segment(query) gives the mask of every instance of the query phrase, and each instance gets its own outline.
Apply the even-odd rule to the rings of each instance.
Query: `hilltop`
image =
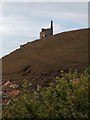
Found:
[[[20,48],[15,51],[4,57],[3,57],[2,61],[3,69],[2,91],[0,91],[0,96],[2,92],[3,94],[3,99],[2,97],[3,107],[3,119],[11,118],[12,119],[22,119],[20,118],[29,119],[47,119],[47,118],[56,120],[57,118],[61,119],[72,118],[78,118],[76,119],[83,118],[88,118],[88,114],[90,110],[88,108],[88,99],[87,95],[88,89],[88,82],[89,74],[88,76],[89,69],[85,69],[86,68],[85,67],[89,66],[88,59],[88,51],[89,53],[88,44],[88,38],[90,35],[88,29],[81,29],[83,30],[78,30],[61,33],[47,37],[42,39],[36,40],[20,46]],[[73,71],[74,70],[79,70],[74,72],[68,71],[71,67]],[[65,72],[60,73],[61,70],[64,70]],[[84,69],[86,70],[84,72],[83,69]],[[50,84],[48,83],[53,82]]]
[[[44,85],[53,80],[54,77],[58,75],[58,72],[59,74],[61,70],[68,71],[71,67],[73,70],[77,70],[76,69],[80,71],[84,69],[84,68],[88,66],[88,36],[90,36],[88,29],[79,29],[81,30],[77,30],[66,32],[61,33],[53,35],[50,36],[45,38],[36,40],[32,42],[28,42],[27,44],[21,46],[20,49],[18,49],[6,56],[2,58],[3,76],[3,81],[7,80],[16,81],[23,81],[21,80],[26,79],[28,80],[35,86],[38,84]]]

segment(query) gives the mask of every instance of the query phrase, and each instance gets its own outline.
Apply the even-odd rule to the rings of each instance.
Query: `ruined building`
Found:
[[[51,36],[49,35],[53,35],[53,21],[51,21],[51,25],[50,28],[44,29],[43,27],[42,30],[40,33],[40,39],[46,37]]]

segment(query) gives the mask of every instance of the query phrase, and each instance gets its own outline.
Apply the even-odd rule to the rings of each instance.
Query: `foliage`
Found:
[[[51,83],[50,83],[49,87],[46,87],[42,88],[41,86],[37,85],[37,91],[33,90],[32,93],[30,93],[26,94],[26,92],[22,92],[21,96],[17,99],[11,101],[13,102],[9,105],[3,107],[3,119],[8,118],[17,118],[19,119],[24,118],[34,119],[32,118],[39,119],[58,119],[77,118],[86,118],[88,117],[87,113],[88,107],[88,77],[89,79],[88,69],[87,69],[82,73],[78,73],[77,71],[73,72],[70,69],[68,73],[66,73],[63,71],[61,71],[61,77],[56,77],[56,78],[55,82]],[[29,87],[31,87],[31,83],[30,85]],[[28,84],[27,87],[28,88]]]

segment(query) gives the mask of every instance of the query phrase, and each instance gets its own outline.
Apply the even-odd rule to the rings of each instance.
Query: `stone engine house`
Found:
[[[42,31],[40,33],[40,39],[46,37],[51,36],[49,35],[53,35],[53,21],[51,21],[51,27],[46,29],[42,28]]]

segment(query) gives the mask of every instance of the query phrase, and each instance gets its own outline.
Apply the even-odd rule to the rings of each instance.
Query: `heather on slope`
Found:
[[[41,39],[36,40],[32,42],[29,42],[18,49],[14,51],[8,55],[2,58],[2,65],[3,81],[7,80],[16,81],[20,81],[20,82],[25,78],[33,84],[34,88],[38,85],[37,84],[45,86],[49,83],[52,82],[54,77],[58,76],[60,70],[68,71],[69,68],[71,68],[75,70],[81,71],[86,67],[89,65],[88,58],[88,50],[89,52],[88,43],[88,39],[90,35],[89,29],[82,29],[78,30],[69,31],[61,33],[60,33]]]

